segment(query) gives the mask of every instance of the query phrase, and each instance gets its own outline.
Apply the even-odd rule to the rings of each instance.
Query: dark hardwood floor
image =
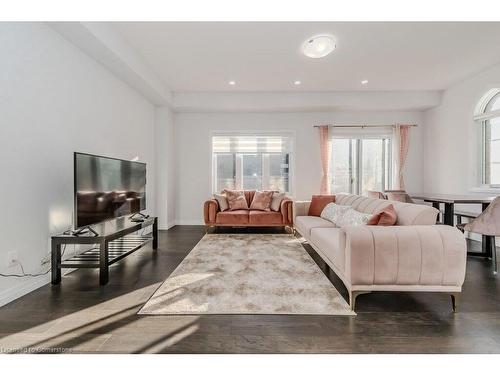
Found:
[[[155,254],[150,247],[141,250],[110,268],[110,284],[99,287],[97,271],[81,269],[65,276],[59,286],[47,285],[5,306],[0,308],[0,352],[44,352],[193,353],[500,353],[500,277],[492,276],[490,260],[468,257],[467,274],[459,312],[452,313],[449,295],[433,293],[373,293],[360,296],[357,302],[356,316],[217,315],[205,316],[140,316],[135,314],[160,284],[177,266],[205,233],[202,226],[177,226],[169,230],[160,232],[159,250]],[[304,246],[341,293],[346,297],[346,290],[333,272],[326,269],[325,264],[309,246]],[[470,243],[471,247],[477,247],[478,243]]]

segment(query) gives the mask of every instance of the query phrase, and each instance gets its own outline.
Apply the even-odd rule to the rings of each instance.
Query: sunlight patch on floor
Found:
[[[69,352],[75,349],[79,351],[96,351],[116,332],[132,331],[141,332],[141,319],[149,319],[153,317],[140,317],[136,313],[150,297],[161,283],[155,283],[81,310],[69,314],[54,320],[49,321],[17,333],[10,334],[0,338],[0,348],[5,352],[58,352]],[[197,329],[192,325],[198,318],[194,316],[180,319],[174,319],[165,325],[164,329],[161,333],[167,338],[162,341],[163,345],[171,345]],[[183,334],[184,327],[190,327],[187,331]]]

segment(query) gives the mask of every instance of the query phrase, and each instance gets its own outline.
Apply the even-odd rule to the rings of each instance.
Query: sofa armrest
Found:
[[[293,202],[290,198],[285,198],[281,203],[280,208],[280,212],[281,210],[283,224],[289,226],[293,225]]]
[[[345,261],[345,277],[351,285],[415,285],[457,287],[461,288],[465,278],[466,258],[466,241],[462,233],[454,227],[444,225],[394,226],[389,227],[364,225],[343,228],[346,234]]]
[[[217,200],[213,199],[205,201],[204,206],[204,220],[206,225],[215,224],[216,220],[216,215],[219,210],[219,206]]]
[[[293,209],[292,207],[293,215],[293,223],[295,223],[295,218],[298,216],[307,216],[308,214],[311,201],[293,201]]]

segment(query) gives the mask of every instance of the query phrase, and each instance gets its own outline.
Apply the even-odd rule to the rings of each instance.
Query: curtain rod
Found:
[[[392,125],[327,125],[331,127],[344,128],[369,128],[388,127],[393,127],[397,126],[394,124],[390,124]],[[408,126],[415,127],[419,126],[416,124],[408,124]],[[320,125],[314,125],[315,129],[316,128],[320,127]]]

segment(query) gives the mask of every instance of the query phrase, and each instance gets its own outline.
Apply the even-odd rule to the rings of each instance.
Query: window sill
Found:
[[[485,193],[500,194],[500,188],[486,187],[477,187],[469,189],[470,192],[475,193]]]

